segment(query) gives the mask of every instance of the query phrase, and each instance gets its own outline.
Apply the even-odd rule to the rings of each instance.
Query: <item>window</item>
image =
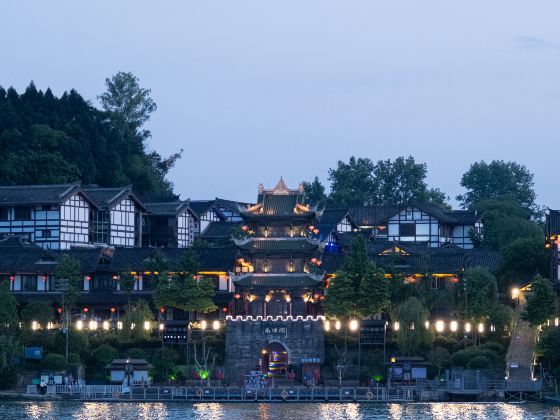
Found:
[[[49,229],[44,229],[46,230],[42,230],[42,237],[45,238],[50,238],[51,236],[51,230]]]
[[[416,224],[414,223],[401,223],[399,226],[399,236],[403,237],[407,237],[416,236]]]
[[[26,206],[16,206],[14,209],[14,220],[21,220],[19,221],[27,220],[31,220],[31,208]]]
[[[0,220],[8,220],[9,218],[9,208],[7,207],[0,207]]]
[[[25,291],[37,291],[37,278],[34,276],[29,275],[26,275],[22,276],[22,290]]]

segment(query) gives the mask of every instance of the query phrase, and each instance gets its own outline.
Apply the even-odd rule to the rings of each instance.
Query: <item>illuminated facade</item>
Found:
[[[545,246],[549,249],[551,257],[550,277],[557,287],[560,286],[560,258],[559,254],[560,232],[560,210],[549,210],[546,216],[546,222],[545,226],[546,232],[546,242]]]

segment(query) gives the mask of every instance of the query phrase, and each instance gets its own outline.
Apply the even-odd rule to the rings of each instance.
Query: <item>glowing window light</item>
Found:
[[[36,321],[32,321],[31,327],[34,331],[39,329],[39,323]]]
[[[218,320],[214,320],[213,323],[213,329],[215,330],[219,330],[220,328],[220,324]]]
[[[483,323],[479,323],[478,326],[478,332],[480,333],[484,333],[484,325]]]
[[[349,326],[349,327],[351,331],[356,331],[358,328],[358,321],[354,319],[350,321]]]
[[[335,323],[335,328],[336,330],[340,330],[341,328],[341,323],[338,319]]]
[[[122,330],[123,328],[123,323],[120,321],[118,321],[117,324],[117,328],[118,330]]]
[[[89,330],[95,331],[96,330],[97,330],[98,325],[97,321],[93,320],[90,320],[88,326]]]
[[[324,330],[326,331],[330,331],[330,320],[329,322],[328,320],[324,322]]]
[[[450,324],[450,329],[452,332],[456,332],[458,329],[458,325],[457,321],[451,321]]]
[[[151,329],[151,325],[150,321],[145,321],[144,324],[144,329],[147,331]]]
[[[559,318],[555,318],[554,323],[555,327],[558,327],[559,325]]]
[[[465,331],[466,333],[470,333],[472,328],[471,324],[467,322],[465,325]]]
[[[435,328],[438,333],[440,333],[444,331],[445,327],[444,321],[442,320],[438,320],[437,322],[436,320]]]
[[[110,326],[108,321],[103,321],[102,326],[103,330],[107,331],[108,329],[109,331],[109,326]]]
[[[82,330],[83,328],[83,322],[82,320],[78,320],[76,323],[76,327],[78,330]]]
[[[161,323],[159,325],[159,330],[162,331],[164,330],[164,325],[165,324]]]
[[[395,331],[399,331],[400,327],[400,323],[397,321],[396,320],[393,324],[393,330]]]
[[[200,324],[201,329],[204,330],[207,328],[207,322],[204,320],[202,320]]]

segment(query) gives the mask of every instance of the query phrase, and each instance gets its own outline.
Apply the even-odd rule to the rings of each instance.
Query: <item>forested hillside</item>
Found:
[[[140,88],[136,77],[129,73],[119,73],[107,81],[107,92],[100,97],[104,110],[97,109],[74,90],[65,93],[59,98],[53,95],[50,89],[38,90],[32,82],[22,94],[12,88],[6,89],[0,87],[0,149],[2,153],[2,164],[0,168],[0,185],[63,183],[77,181],[87,184],[98,184],[102,186],[120,186],[132,184],[137,192],[144,195],[155,195],[171,193],[172,185],[164,178],[180,154],[175,155],[168,159],[162,159],[160,155],[146,150],[146,141],[151,134],[140,127],[149,118],[149,114],[157,108],[149,96],[149,90]]]

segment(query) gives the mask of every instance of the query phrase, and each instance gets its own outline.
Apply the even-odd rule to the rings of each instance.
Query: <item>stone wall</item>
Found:
[[[300,319],[294,320],[290,319],[276,320],[254,320],[250,317],[226,320],[225,378],[227,383],[242,385],[244,376],[250,371],[258,369],[262,349],[272,342],[281,343],[287,350],[289,363],[293,365],[300,365],[302,359],[318,358],[322,364],[324,360],[324,329],[322,320]]]

